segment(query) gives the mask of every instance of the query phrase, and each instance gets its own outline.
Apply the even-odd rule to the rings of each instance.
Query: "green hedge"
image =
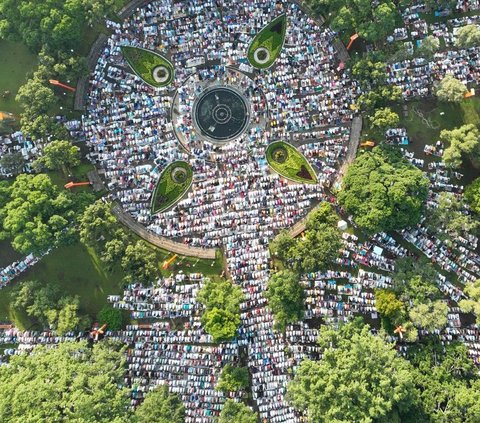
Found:
[[[316,174],[309,162],[294,146],[282,141],[278,141],[270,144],[266,150],[266,159],[270,167],[277,173],[286,178],[295,182],[310,184],[316,184],[318,181]],[[283,149],[288,153],[286,159],[282,164],[274,160],[273,153],[279,149]]]
[[[154,191],[151,204],[151,213],[156,214],[166,210],[172,206],[182,198],[191,185],[193,176],[193,172],[191,167],[187,162],[181,161],[176,161],[169,164],[161,174]],[[172,172],[177,168],[181,168],[185,170],[187,174],[187,176],[184,182],[180,183],[175,182],[172,177]]]

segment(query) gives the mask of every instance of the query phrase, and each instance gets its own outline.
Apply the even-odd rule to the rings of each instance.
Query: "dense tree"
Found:
[[[99,324],[107,324],[108,329],[114,331],[122,329],[124,326],[124,320],[123,316],[122,311],[116,308],[106,305],[100,311],[97,316],[97,321],[98,319]]]
[[[480,132],[474,124],[467,124],[452,130],[442,130],[440,134],[440,140],[448,145],[443,154],[443,161],[448,167],[457,168],[461,166],[465,157],[473,158],[477,159],[480,148]]]
[[[477,25],[471,24],[473,25],[467,25],[462,27],[457,30],[455,44],[460,47],[463,48],[477,47],[480,43],[480,29]]]
[[[398,126],[400,120],[398,114],[393,111],[390,108],[386,107],[381,109],[376,110],[372,116],[370,116],[370,122],[372,127],[377,129],[383,133],[388,129]]]
[[[288,270],[283,270],[272,275],[269,281],[264,295],[268,300],[268,305],[274,315],[275,323],[275,328],[279,330],[284,331],[287,325],[298,321],[302,319],[304,314],[304,298],[305,296],[304,289],[299,280],[299,275],[295,272]]]
[[[45,168],[51,170],[62,170],[65,175],[68,175],[70,167],[77,167],[80,163],[80,151],[79,147],[72,145],[71,141],[59,140],[55,140],[46,145],[44,149],[43,149],[41,157],[34,162],[34,167],[41,169]]]
[[[375,147],[372,151],[364,153],[357,157],[349,167],[342,183],[342,189],[338,195],[338,201],[353,218],[360,227],[369,233],[401,229],[416,224],[420,219],[428,192],[429,181],[420,170],[416,168],[403,158],[400,152],[392,148],[380,147]]]
[[[143,423],[184,423],[185,419],[185,409],[183,404],[178,395],[169,393],[167,385],[162,385],[147,394],[143,403],[136,409],[134,422]]]
[[[37,281],[25,281],[18,285],[14,291],[12,305],[14,309],[24,311],[27,315],[36,319],[43,328],[51,327],[60,335],[73,330],[85,329],[91,323],[87,317],[80,314],[80,305],[78,297],[62,296],[59,286],[54,283],[43,284]]]
[[[414,380],[420,396],[419,407],[423,412],[423,416],[415,420],[436,423],[473,423],[480,420],[480,382],[472,361],[467,357],[466,348],[459,343],[454,343],[443,345],[441,341],[436,338],[432,338],[410,348],[408,357],[414,365]]]
[[[402,322],[405,316],[405,304],[399,300],[393,291],[384,289],[380,289],[375,291],[375,306],[378,312],[383,316],[388,319],[394,324],[398,324]]]
[[[464,194],[464,198],[472,210],[477,213],[480,213],[480,178],[478,178],[471,183],[471,184],[467,186]]]
[[[398,297],[405,303],[424,303],[440,299],[442,295],[436,283],[437,277],[437,273],[434,267],[424,256],[417,260],[412,257],[399,258],[396,262],[395,271],[393,274],[393,288]]]
[[[129,402],[127,389],[118,388],[123,385],[125,358],[118,346],[106,341],[89,348],[85,342],[71,343],[62,343],[56,348],[36,346],[34,354],[12,356],[8,366],[0,366],[0,413],[3,422],[47,422],[76,421],[86,423],[126,423],[130,421],[128,408]]]
[[[46,114],[56,101],[53,90],[45,85],[39,79],[29,79],[26,84],[25,84],[19,88],[16,100],[22,107],[25,115],[27,115],[30,120],[42,115]]]
[[[119,228],[115,233],[116,238],[110,240],[105,243],[103,251],[100,258],[106,264],[111,267],[117,263],[123,255],[125,251],[128,240],[128,238],[124,231]]]
[[[68,136],[68,132],[64,126],[54,120],[54,119],[47,115],[32,116],[24,112],[21,118],[21,131],[29,135],[34,140],[46,140],[50,137],[57,138],[64,138]]]
[[[478,323],[480,320],[477,316],[480,316],[480,279],[475,280],[477,281],[467,283],[465,287],[464,292],[468,297],[459,301],[459,305],[463,312],[470,312],[474,313],[477,318]]]
[[[462,199],[457,198],[455,194],[447,192],[441,192],[437,199],[439,206],[428,211],[427,225],[430,230],[437,235],[437,237],[443,240],[452,239],[456,239],[461,236],[464,237],[476,233],[479,227],[480,223],[468,213]]]
[[[409,316],[412,322],[416,327],[425,329],[430,332],[444,328],[447,323],[448,306],[444,301],[438,300],[417,304],[412,307],[409,312]]]
[[[240,323],[240,304],[243,299],[241,288],[226,280],[214,281],[208,279],[197,295],[197,300],[205,306],[205,310],[201,317],[201,321],[205,329],[213,338],[215,342],[227,341],[236,336],[237,330]]]
[[[295,239],[289,234],[287,230],[283,229],[279,233],[270,244],[270,249],[274,257],[279,259],[283,261],[287,260],[290,256],[289,250],[295,245]]]
[[[22,172],[23,168],[25,164],[25,160],[21,152],[16,152],[12,153],[7,153],[0,157],[0,167],[4,168],[7,172],[16,175]]]
[[[116,4],[116,0],[74,0],[70,1],[58,0],[44,0],[40,2],[31,2],[27,0],[0,0],[0,37],[17,40],[21,40],[31,49],[36,52],[40,51],[42,47],[47,48],[50,53],[62,52],[77,48],[86,28],[86,24],[92,24],[102,18],[105,14],[110,12]]]
[[[238,403],[233,400],[227,400],[224,405],[220,414],[218,421],[218,423],[257,423],[258,418],[256,413],[250,408],[242,403]]]
[[[386,65],[385,61],[380,57],[370,55],[355,62],[352,67],[352,74],[359,83],[363,91],[358,100],[359,106],[365,110],[373,110],[376,108],[384,106],[390,102],[396,101],[401,98],[401,91],[399,87],[386,83],[388,77]]]
[[[216,389],[225,393],[225,394],[246,389],[249,385],[249,376],[248,369],[244,367],[239,367],[230,365],[226,365],[222,369],[219,380],[216,386]]]
[[[72,197],[71,193],[60,191],[48,176],[44,174],[36,175],[29,175],[23,174],[18,176],[10,188],[8,194],[8,201],[0,211],[0,221],[3,221],[3,237],[8,237],[12,239],[12,246],[18,251],[24,254],[33,253],[38,254],[46,251],[51,248],[71,240],[75,233],[75,229],[69,224],[77,218],[77,214],[83,210],[85,203],[91,200],[91,195]]]
[[[90,247],[95,248],[98,252],[102,251],[106,241],[113,239],[119,228],[118,223],[115,217],[112,213],[110,204],[100,200],[88,206],[84,211],[79,221],[79,230],[81,242]]]
[[[419,55],[426,58],[427,60],[431,60],[436,52],[438,51],[440,47],[440,43],[438,38],[431,35],[430,35],[423,39],[421,44],[417,51],[418,55]]]
[[[309,214],[305,225],[306,229],[302,238],[298,238],[293,246],[288,251],[287,256],[287,260],[295,270],[302,273],[325,270],[334,264],[342,244],[339,230],[337,228],[337,217],[332,207],[329,203],[324,202],[320,204],[321,205]]]
[[[329,12],[328,15],[332,16],[331,25],[335,31],[342,31],[349,35],[357,33],[368,41],[373,42],[384,38],[393,31],[398,13],[395,4],[389,0],[383,0],[374,3],[366,0],[309,0],[314,9],[323,13]]]
[[[464,95],[467,91],[467,87],[460,81],[451,75],[446,75],[440,82],[437,88],[436,93],[437,97],[442,101],[449,102],[459,102],[464,99]]]
[[[150,284],[156,280],[160,275],[158,264],[158,260],[154,250],[144,240],[140,240],[133,244],[128,245],[122,258],[121,265],[126,274],[125,280],[129,283],[137,282],[144,284]]]
[[[322,422],[399,421],[399,415],[409,410],[415,397],[411,367],[407,361],[397,356],[394,346],[385,342],[382,338],[371,334],[368,327],[357,320],[341,326],[338,330],[328,327],[320,328],[319,343],[324,352],[321,361],[303,359],[293,380],[288,386],[288,396],[295,407],[307,413],[309,421],[318,423]]]

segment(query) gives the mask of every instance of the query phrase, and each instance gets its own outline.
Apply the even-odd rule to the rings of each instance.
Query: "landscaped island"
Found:
[[[282,176],[292,181],[301,183],[316,184],[318,180],[315,172],[306,158],[293,146],[283,141],[278,141],[270,144],[266,150],[266,159],[272,170],[273,170]]]
[[[284,43],[287,26],[287,18],[285,14],[283,14],[272,21],[255,36],[250,45],[248,51],[248,60],[252,66],[258,69],[266,69],[273,65],[273,64],[280,54]]]
[[[151,209],[152,215],[166,210],[182,198],[182,197],[190,187],[192,182],[193,172],[191,167],[187,162],[181,161],[176,161],[169,164],[161,174],[152,196]]]
[[[155,88],[167,87],[173,80],[174,76],[174,69],[172,64],[165,58],[159,54],[152,51],[141,48],[129,46],[122,46],[121,50],[126,60],[136,75],[140,77],[147,84]]]

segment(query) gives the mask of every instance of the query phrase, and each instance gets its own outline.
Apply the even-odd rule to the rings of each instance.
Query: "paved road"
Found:
[[[125,212],[119,204],[115,204],[112,208],[112,213],[116,216],[119,221],[143,239],[160,248],[162,248],[177,254],[185,256],[194,257],[201,259],[209,259],[214,260],[216,257],[216,250],[209,248],[202,248],[189,246],[182,243],[173,241],[164,237],[158,235],[148,230],[142,225],[134,220],[129,214]]]

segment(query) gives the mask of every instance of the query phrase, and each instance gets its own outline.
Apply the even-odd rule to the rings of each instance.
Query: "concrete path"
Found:
[[[362,127],[362,119],[359,115],[352,120],[352,123],[349,142],[349,146],[346,158],[343,164],[338,173],[338,175],[335,181],[332,185],[339,182],[342,178],[348,166],[354,159],[359,145]],[[302,219],[292,226],[289,230],[291,236],[295,237],[301,234],[305,229],[305,223],[308,215]]]
[[[188,246],[182,243],[173,241],[169,239],[158,235],[148,230],[141,224],[137,222],[126,212],[122,208],[119,204],[114,204],[112,208],[112,213],[116,216],[119,221],[143,239],[158,247],[180,255],[204,259],[214,260],[216,257],[216,250],[211,248],[204,248]]]

